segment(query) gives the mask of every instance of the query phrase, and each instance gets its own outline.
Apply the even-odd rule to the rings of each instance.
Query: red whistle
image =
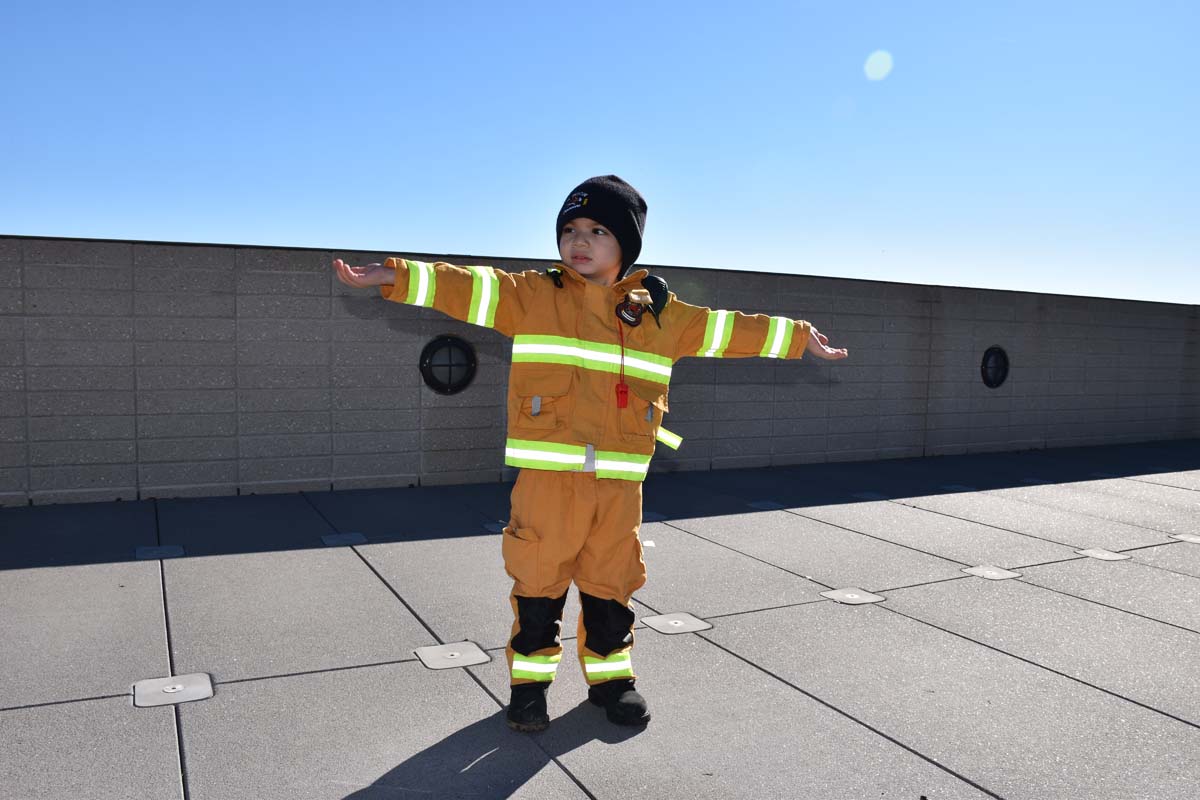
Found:
[[[622,382],[616,385],[616,389],[617,407],[623,409],[628,407],[628,385]]]

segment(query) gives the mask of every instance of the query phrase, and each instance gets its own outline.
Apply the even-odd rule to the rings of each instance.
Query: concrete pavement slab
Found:
[[[1136,701],[1200,727],[1200,695],[1196,691],[1195,665],[1200,663],[1200,635],[1016,580],[996,582],[972,581],[944,583],[898,590],[888,596],[889,607],[925,622],[985,644]]]
[[[134,560],[135,547],[157,544],[154,501],[131,502],[74,504],[16,507],[0,509],[0,570]]]
[[[1200,532],[1200,492],[1187,489],[1136,480],[1118,478],[1114,479],[1097,479],[1072,483],[1071,487],[1133,502],[1138,505],[1155,506],[1163,506],[1181,510],[1190,515],[1194,524],[1192,532]]]
[[[1165,533],[1114,521],[1081,516],[1041,505],[1030,504],[1012,497],[1003,497],[980,491],[951,491],[938,494],[897,499],[898,503],[1045,539],[1074,548],[1099,547],[1116,551],[1171,541]]]
[[[1024,570],[1022,581],[1073,595],[1200,633],[1200,585],[1195,577],[1165,570],[1142,561],[1141,551],[1133,551],[1131,560],[1118,562],[1100,562],[1093,559],[1035,567]]]
[[[1139,474],[1135,479],[1139,481],[1200,492],[1200,471],[1194,471],[1162,472],[1155,472]]]
[[[839,528],[784,510],[776,510],[683,520],[671,523],[690,532],[788,570],[824,586],[833,587],[856,586],[877,592],[893,587],[961,577],[961,564]]]
[[[248,553],[324,547],[320,536],[334,532],[301,494],[270,494],[164,500],[157,501],[161,544],[183,546],[188,557],[222,554]]]
[[[1016,533],[915,508],[894,502],[880,501],[833,506],[811,507],[796,511],[804,516],[972,566],[986,563],[1009,568],[1069,558],[1077,558],[1072,548]]]
[[[126,562],[0,572],[0,708],[128,693],[134,681],[169,673],[159,562]]]
[[[323,549],[213,557],[175,559],[163,563],[176,672],[182,673],[207,672],[218,682],[255,677],[410,659],[415,648],[437,643],[378,577],[348,548]]]
[[[763,667],[1007,800],[1059,798],[1193,798],[1200,775],[1200,730],[1047,671],[887,610],[887,605],[848,606],[828,602],[726,618],[716,629],[700,635],[753,658]]]
[[[1135,503],[1129,499],[1087,490],[1070,483],[1049,483],[992,490],[996,496],[1016,499],[1024,502],[1067,511],[1076,514],[1112,520],[1168,533],[1197,533],[1197,520],[1195,515],[1185,510],[1167,506]]]
[[[548,695],[552,726],[535,738],[598,798],[788,798],[944,797],[957,799],[988,796],[962,780],[692,634],[668,636],[646,631],[632,651],[639,690],[646,696],[653,718],[644,729],[616,727],[606,721],[603,711],[586,701],[586,685],[576,661],[564,659]],[[492,665],[474,670],[496,695],[508,700],[507,677]],[[750,655],[758,649],[754,644],[743,651]]]
[[[1139,562],[1194,577],[1200,578],[1200,545],[1192,543],[1171,541],[1173,542],[1161,546],[1142,549],[1133,554]]]
[[[643,547],[648,582],[636,593],[639,599],[654,608],[669,611],[686,611],[700,617],[820,600],[819,592],[825,587],[682,530],[689,522],[685,521],[677,527],[672,523],[645,523],[641,529],[642,542],[654,542],[654,547]]]
[[[95,700],[0,712],[0,796],[17,800],[62,800],[69,797],[91,800],[131,800],[135,798],[183,798],[178,746],[172,708],[133,708],[130,697]]]
[[[379,800],[402,797],[587,797],[538,745],[536,739],[508,730],[499,705],[463,670],[431,671],[416,662],[219,685],[213,699],[179,707],[190,800]]]

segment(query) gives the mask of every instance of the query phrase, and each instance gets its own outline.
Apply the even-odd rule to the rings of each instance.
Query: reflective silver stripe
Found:
[[[558,663],[540,663],[521,660],[514,658],[512,667],[513,671],[521,670],[523,671],[545,673],[553,673],[557,671]]]

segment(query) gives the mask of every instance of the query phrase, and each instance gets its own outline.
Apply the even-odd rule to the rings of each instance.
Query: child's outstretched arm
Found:
[[[379,287],[383,299],[413,305],[433,308],[459,320],[494,329],[507,336],[512,336],[517,324],[547,279],[536,271],[513,274],[489,267],[460,267],[445,263],[428,263],[398,258],[388,258],[384,264],[373,263],[363,266],[352,266],[339,259],[333,260],[333,269],[342,283],[358,288]]]
[[[829,347],[828,338],[806,321],[761,314],[748,315],[738,311],[713,310],[680,302],[673,297],[667,307],[680,317],[682,331],[677,340],[675,359],[693,356],[702,357],[737,358],[743,357],[800,358],[807,352],[825,360],[839,360],[848,357],[848,350]]]

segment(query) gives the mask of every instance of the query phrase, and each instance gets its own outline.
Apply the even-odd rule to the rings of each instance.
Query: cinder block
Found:
[[[138,459],[140,463],[169,462],[195,462],[225,460],[236,460],[239,455],[238,439],[234,438],[200,437],[196,438],[177,438],[149,439],[141,441],[138,448]]]
[[[28,412],[31,417],[42,416],[77,416],[108,415],[112,416],[131,415],[135,412],[134,392],[130,391],[105,392],[101,391],[42,391],[28,393]]]
[[[419,397],[422,408],[446,408],[491,407],[501,414],[506,406],[506,386],[502,384],[473,383],[465,391],[452,395],[440,395],[421,384]]]
[[[771,453],[771,437],[764,436],[755,438],[729,439],[714,438],[709,441],[711,455],[713,459],[735,456],[744,456],[767,455]]]
[[[238,409],[244,413],[295,412],[329,411],[331,406],[331,391],[327,388],[304,388],[281,391],[273,389],[243,389],[237,392]]]
[[[234,252],[233,248],[178,244],[159,245],[155,244],[133,244],[133,261],[135,268],[151,272],[162,270],[207,271],[232,271],[234,267]]]
[[[760,402],[719,403],[710,405],[711,411],[709,417],[715,421],[733,420],[738,421],[743,420],[770,419],[774,416],[776,404],[768,401]]]
[[[238,322],[238,337],[241,342],[326,342],[331,341],[332,326],[330,320],[254,319],[243,319]]]
[[[392,365],[412,370],[419,369],[421,354],[426,342],[402,340],[398,336],[395,341],[356,343],[338,343],[332,346],[332,362],[339,366],[374,365]]]
[[[29,463],[33,466],[61,466],[95,464],[114,464],[131,463],[136,460],[136,446],[133,440],[125,441],[81,441],[59,442],[29,442]]]
[[[330,276],[324,273],[306,272],[267,272],[238,270],[236,291],[241,295],[277,295],[329,297],[331,293]],[[331,266],[327,271],[332,274]]]
[[[47,493],[60,492],[113,492],[106,499],[134,499],[136,495],[136,467],[133,463],[78,466],[30,466],[30,492],[35,502],[48,502]]]
[[[13,443],[26,441],[26,433],[27,421],[22,418],[17,418],[0,418],[0,442],[4,442]]]
[[[315,434],[322,433],[328,434],[331,430],[331,415],[328,410],[307,412],[289,412],[243,413],[238,416],[238,429],[241,435]]]
[[[132,270],[131,266],[113,267],[40,265],[26,264],[23,274],[23,284],[26,289],[51,289],[89,294],[95,290],[120,290],[129,291],[133,289]]]
[[[272,365],[277,366],[327,366],[330,362],[330,346],[308,342],[244,342],[237,345],[238,366]]]
[[[299,488],[287,489],[282,485],[300,483],[312,489],[320,489],[323,481],[324,489],[328,489],[331,472],[331,460],[329,456],[314,457],[242,459],[239,463],[239,480],[243,493],[259,491],[271,491],[274,485],[276,491],[299,491],[304,490]]]
[[[26,443],[22,442],[0,442],[0,467],[14,467],[28,463],[28,448]]]
[[[341,479],[371,476],[394,476],[400,486],[416,482],[421,469],[421,454],[416,452],[409,453],[385,454],[334,455],[333,460],[334,475]]]
[[[237,370],[238,389],[256,389],[287,390],[311,388],[323,388],[330,386],[330,372],[326,367],[318,366],[278,367],[272,366],[239,366]]]
[[[134,354],[132,342],[78,341],[29,341],[25,343],[25,362],[30,366],[132,366]]]
[[[818,463],[822,463],[826,461],[823,443],[819,449],[803,451],[791,451],[772,454],[770,463],[771,466],[788,466]]]
[[[231,318],[172,318],[140,317],[135,320],[135,333],[137,341],[162,342],[182,342],[186,341],[207,342],[233,342],[237,335],[237,322]]]
[[[23,290],[0,288],[0,314],[9,315],[21,315],[26,313],[26,307]]]
[[[137,398],[139,415],[226,413],[236,411],[238,394],[234,390],[225,389],[221,390],[206,390],[184,391],[175,390],[155,391],[138,391]]]
[[[31,441],[132,440],[136,438],[135,418],[131,416],[96,416],[73,416],[31,417],[28,421],[29,438]]]
[[[26,395],[24,391],[0,391],[0,417],[17,416],[24,416],[27,412]]]
[[[770,466],[771,456],[767,454],[759,454],[757,455],[725,456],[712,456],[711,462],[713,470],[728,469],[750,469]]]
[[[412,430],[410,431],[385,431],[369,433],[342,433],[333,435],[333,452],[338,455],[342,455],[419,452],[422,448],[420,431]]]
[[[712,424],[712,437],[718,440],[729,439],[744,440],[771,436],[774,423],[769,417],[764,419],[724,420],[714,420]]]
[[[235,346],[230,342],[140,342],[135,345],[134,353],[138,366],[186,366],[190,367],[205,366],[234,366],[236,357]]]
[[[242,460],[278,458],[285,459],[314,456],[327,456],[331,451],[331,438],[329,434],[288,434],[286,435],[254,436],[243,435],[239,437],[240,456]]]
[[[24,366],[24,343],[20,341],[0,341],[0,367],[4,367],[19,368]]]
[[[502,452],[505,444],[505,430],[501,427],[494,425],[489,427],[476,429],[462,429],[446,428],[420,431],[411,433],[415,444],[413,449],[420,449],[424,451],[477,449],[493,449]],[[403,433],[395,436],[406,436],[411,434]]]
[[[880,418],[876,415],[840,417],[832,416],[827,420],[827,431],[828,435],[871,432],[879,430]]]
[[[26,338],[25,331],[25,320],[20,317],[0,317],[0,342],[21,342]]]
[[[503,450],[487,448],[483,449],[432,451],[421,453],[421,471],[422,479],[431,474],[436,472],[493,470],[498,469],[503,461]]]
[[[134,314],[139,317],[167,317],[234,318],[236,309],[236,294],[182,294],[137,292],[132,295]]]
[[[153,367],[149,365],[137,368],[138,391],[155,391],[185,389],[206,390],[231,389],[235,387],[235,368],[225,366]]]
[[[215,294],[236,294],[237,288],[234,273],[230,270],[210,270],[179,268],[136,268],[133,273],[133,288],[139,292],[160,293]]]
[[[36,366],[25,369],[28,390],[32,392],[89,390],[108,391],[132,390],[134,386],[134,367],[56,367]],[[4,388],[1,382],[0,388]]]
[[[122,501],[133,501],[138,499],[138,492],[136,486],[131,485],[122,487],[73,490],[69,489],[38,491],[30,491],[28,496],[30,501],[35,505],[90,503]]]
[[[27,387],[27,383],[26,371],[22,368],[13,367],[9,368],[0,368],[0,391],[24,391]]]
[[[112,316],[129,317],[133,311],[133,294],[128,292],[116,292],[90,291],[81,294],[47,289],[25,289],[24,294],[24,313],[30,315],[63,317],[68,316]]]
[[[330,302],[329,298],[291,295],[287,296],[273,295],[238,295],[236,305],[238,318],[328,319],[331,315]]]
[[[494,409],[487,406],[481,407],[447,408],[427,408],[420,412],[419,426],[426,430],[435,430],[445,428],[476,428],[499,427],[501,422]],[[396,424],[394,417],[392,426],[398,429],[403,429],[402,425]]]
[[[143,441],[163,438],[198,437],[235,437],[238,431],[237,416],[232,413],[212,413],[210,414],[179,414],[141,415],[137,416],[137,430],[139,438]]]
[[[383,488],[411,488],[418,485],[419,477],[415,472],[410,474],[395,474],[361,477],[335,477],[332,483],[332,491],[338,491],[360,489]]]
[[[312,272],[324,275],[332,272],[333,253],[329,251],[250,247],[243,247],[236,250],[236,267],[240,271]]]
[[[89,265],[101,266],[106,265],[123,266],[132,265],[132,245],[127,242],[108,242],[53,239],[32,239],[23,241],[24,260],[26,264]]]
[[[133,340],[133,320],[129,318],[98,318],[80,317],[59,319],[60,318],[29,318],[24,321],[24,338],[29,342],[59,341],[116,342]],[[22,320],[12,320],[18,323]]]
[[[20,264],[14,263],[6,263],[0,262],[0,289],[17,290],[22,287],[22,268]]]
[[[208,497],[234,496],[238,494],[239,488],[235,482],[188,484],[168,484],[160,485],[142,480],[138,495],[139,499],[203,498]]]
[[[15,262],[19,262],[22,257],[22,240],[4,237],[0,237],[0,263]]]
[[[824,435],[828,429],[828,419],[823,416],[800,416],[798,417],[781,417],[773,420],[770,435],[778,437],[785,436],[807,436]]]
[[[28,501],[28,472],[25,463],[12,463],[13,468],[0,468],[0,506],[9,506],[26,505]],[[9,465],[7,459],[4,464]]]

